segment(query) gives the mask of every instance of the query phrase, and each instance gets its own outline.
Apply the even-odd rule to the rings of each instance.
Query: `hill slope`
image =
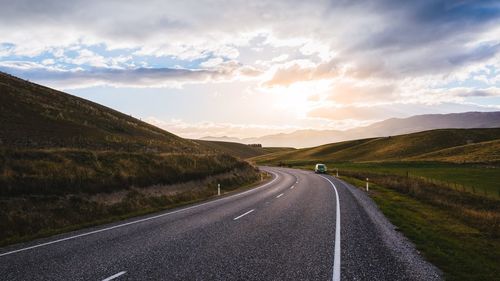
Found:
[[[478,163],[485,162],[485,158],[491,162],[498,161],[500,160],[500,141],[498,138],[497,140],[489,141],[478,143],[470,144],[444,149],[437,151],[421,155],[411,158],[411,160],[427,160],[447,162],[466,163]]]
[[[71,148],[139,152],[149,151],[164,152],[204,152],[207,148],[201,148],[199,144],[179,137],[146,123],[119,112],[98,104],[42,86],[22,80],[0,72],[0,119],[3,123],[0,127],[0,144],[7,147],[24,148],[54,148],[58,147]]]
[[[431,160],[454,161],[466,159],[478,162],[491,162],[500,160],[498,153],[486,153],[493,150],[497,143],[489,141],[500,139],[500,127],[490,129],[445,129],[428,131],[391,137],[365,139],[329,144],[311,148],[306,148],[293,151],[261,156],[251,159],[259,163],[274,163],[296,161],[332,161],[353,162],[376,161],[421,160]],[[480,153],[481,150],[481,157],[474,157],[471,152]]]

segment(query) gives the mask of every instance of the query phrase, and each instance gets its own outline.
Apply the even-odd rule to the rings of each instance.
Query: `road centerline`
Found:
[[[127,271],[122,271],[120,272],[119,272],[113,275],[102,280],[103,281],[109,281],[119,277],[120,276],[124,275],[126,272]]]
[[[336,187],[332,181],[326,177],[319,175],[323,178],[329,182],[334,189],[336,197],[336,222],[335,233],[334,254],[334,258],[333,273],[332,280],[335,281],[340,281],[340,262],[341,257],[340,252],[341,243],[340,236],[340,208],[339,197],[338,192]]]
[[[278,198],[279,198],[285,194],[283,193],[282,193],[277,196],[275,197]]]
[[[241,215],[234,218],[233,220],[237,220],[253,212],[254,210],[255,212],[255,209],[251,209],[251,210],[246,212]]]

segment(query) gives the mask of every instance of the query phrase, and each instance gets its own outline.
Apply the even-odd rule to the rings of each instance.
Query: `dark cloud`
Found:
[[[480,61],[488,59],[494,57],[500,50],[500,44],[493,44],[489,45],[485,44],[475,48],[468,52],[464,52],[456,55],[450,58],[449,60],[452,64],[459,65],[463,65],[470,62]]]
[[[435,0],[403,1],[390,0],[386,1],[373,1],[371,5],[367,5],[373,10],[367,10],[367,14],[374,13],[386,19],[382,29],[372,33],[368,32],[367,36],[355,45],[356,49],[369,50],[379,49],[400,50],[406,50],[434,42],[443,41],[460,33],[459,41],[463,40],[488,26],[497,24],[500,16],[500,5],[498,1],[473,1]]]
[[[230,80],[239,75],[244,76],[252,76],[259,73],[251,70],[238,64],[223,65],[216,69],[205,70],[203,69],[198,70],[165,68],[146,68],[124,69],[102,68],[95,68],[88,70],[77,70],[71,71],[65,70],[49,69],[39,66],[25,65],[21,63],[4,66],[0,66],[0,70],[22,78],[52,85],[64,88],[76,88],[106,84],[107,85],[130,87],[153,87],[173,85],[181,85],[185,83],[197,83],[210,81],[213,82]]]

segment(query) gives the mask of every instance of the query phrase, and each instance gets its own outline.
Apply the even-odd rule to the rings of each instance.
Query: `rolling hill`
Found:
[[[372,138],[341,142],[314,147],[256,157],[251,160],[260,163],[279,163],[307,161],[328,161],[351,162],[386,161],[416,160],[423,161],[478,162],[495,162],[500,161],[500,156],[496,150],[500,136],[500,128],[492,128],[490,129],[442,129],[389,137]]]
[[[0,127],[0,144],[5,147],[20,148],[68,148],[140,152],[178,152],[195,153],[206,152],[207,149],[192,141],[184,139],[127,115],[98,104],[64,93],[11,76],[0,72],[0,119],[3,123]]]
[[[359,139],[378,137],[384,137],[436,129],[461,128],[495,128],[500,127],[500,112],[464,112],[466,113],[436,114],[419,115],[406,118],[392,118],[366,126],[342,131],[338,130],[299,130],[294,132],[269,135],[256,138],[249,138],[241,139],[226,137],[219,138],[213,137],[206,137],[205,140],[221,140],[245,143],[259,143],[264,146],[287,147],[295,147],[299,148],[310,147],[336,142]]]
[[[488,141],[460,146],[453,147],[432,152],[410,158],[412,160],[440,161],[443,162],[470,163],[480,163],[485,162],[485,159],[490,162],[500,161],[500,139],[491,141]]]

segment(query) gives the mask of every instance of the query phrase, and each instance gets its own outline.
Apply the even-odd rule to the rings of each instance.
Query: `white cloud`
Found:
[[[218,57],[214,58],[212,58],[200,64],[200,66],[204,67],[205,68],[212,68],[217,66],[221,64],[224,60],[222,58]]]
[[[281,62],[286,61],[289,57],[289,55],[287,54],[283,54],[281,55],[280,55],[276,57],[275,57],[270,61],[275,62]]]
[[[252,90],[282,96],[280,103],[301,117],[308,112],[351,107],[353,111],[370,106],[382,112],[383,106],[400,105],[430,106],[451,103],[466,106],[479,98],[492,100],[497,106],[500,77],[500,21],[498,4],[486,1],[420,1],[404,2],[379,0],[343,1],[304,1],[268,0],[215,2],[207,0],[164,1],[152,0],[146,5],[133,1],[108,1],[86,0],[67,1],[43,0],[3,1],[0,11],[0,68],[16,75],[60,88],[76,88],[104,85],[119,87],[180,87],[189,83],[206,84],[233,81],[253,82]],[[352,124],[363,120],[350,118]],[[374,112],[369,120],[379,116]]]
[[[45,65],[51,65],[55,64],[55,60],[53,59],[44,59],[43,61],[42,59],[42,64]]]

